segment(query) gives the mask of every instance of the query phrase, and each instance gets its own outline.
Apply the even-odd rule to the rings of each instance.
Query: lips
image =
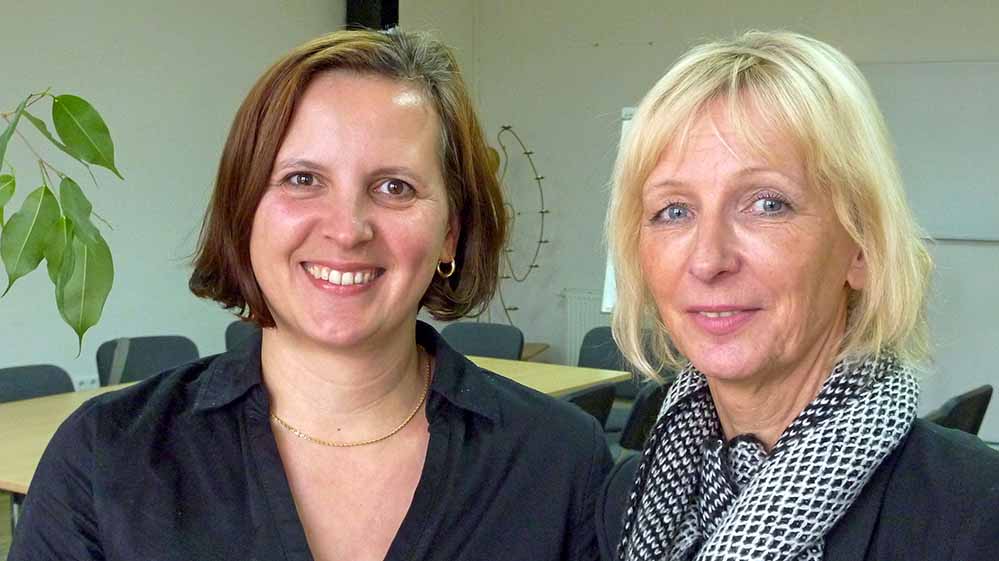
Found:
[[[736,332],[753,319],[760,308],[744,308],[728,306],[713,306],[709,307],[693,307],[686,311],[696,325],[702,330],[712,335],[719,336],[727,335]]]

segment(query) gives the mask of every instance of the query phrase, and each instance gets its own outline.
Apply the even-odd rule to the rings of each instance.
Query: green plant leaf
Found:
[[[74,232],[86,242],[91,244],[95,243],[99,233],[96,227],[91,220],[92,205],[78,185],[70,177],[62,177],[59,190],[61,206],[64,214],[72,223],[74,227]]]
[[[4,221],[4,207],[11,199],[15,192],[16,181],[13,175],[0,175],[0,226],[2,226]]]
[[[53,99],[52,118],[56,131],[68,150],[78,158],[84,161],[107,168],[120,178],[124,179],[114,164],[114,148],[108,127],[97,111],[84,99],[71,95],[60,95]]]
[[[81,350],[83,337],[87,330],[98,322],[113,284],[114,273],[113,262],[110,250],[104,239],[99,235],[95,243],[90,244],[74,236],[66,247],[56,289],[56,302],[62,317],[78,336]]]
[[[37,130],[56,147],[74,159],[86,165],[78,156],[71,151],[61,142],[52,136],[45,122],[33,115],[29,112],[25,111],[23,116],[34,125]]]
[[[53,284],[57,286],[61,267],[65,253],[65,249],[70,242],[73,234],[73,226],[71,222],[64,217],[60,217],[52,231],[49,239],[46,241],[44,254],[46,262],[48,274]]]
[[[16,280],[34,270],[44,256],[45,245],[60,216],[59,206],[54,195],[47,187],[43,186],[30,193],[20,208],[5,225],[0,245],[0,257],[3,261],[8,275],[8,285],[2,296],[8,292]]]
[[[21,102],[15,111],[12,119],[2,134],[0,134],[0,165],[4,160],[6,150],[10,139],[13,135],[21,116],[24,112],[27,103],[32,96],[28,96]]]

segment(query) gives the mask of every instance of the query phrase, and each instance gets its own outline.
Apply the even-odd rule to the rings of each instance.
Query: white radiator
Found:
[[[594,327],[610,325],[610,314],[601,312],[601,305],[602,293],[597,290],[575,289],[564,289],[562,293],[566,300],[567,319],[566,328],[566,355],[572,365],[577,364],[580,346],[586,333]]]

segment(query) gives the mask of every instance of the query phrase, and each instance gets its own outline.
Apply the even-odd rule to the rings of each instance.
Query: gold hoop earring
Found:
[[[454,273],[456,269],[456,264],[454,259],[447,263],[451,266],[446,272],[442,269],[442,265],[446,264],[443,262],[439,262],[437,266],[437,272],[440,277],[446,279],[450,278]]]

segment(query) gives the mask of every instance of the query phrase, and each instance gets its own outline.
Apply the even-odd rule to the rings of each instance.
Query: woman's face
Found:
[[[864,265],[859,249],[840,224],[828,199],[808,184],[800,156],[790,143],[774,134],[764,135],[769,159],[757,158],[732,130],[723,112],[715,105],[695,122],[684,152],[666,149],[643,187],[639,255],[642,272],[661,316],[679,350],[702,372],[718,381],[750,381],[771,375],[782,376],[808,367],[822,349],[837,351],[845,324],[849,287],[860,290],[864,281]]]
[[[338,347],[377,344],[412,333],[420,299],[431,282],[437,263],[453,259],[458,226],[449,219],[448,203],[439,157],[439,121],[432,104],[417,87],[387,78],[344,71],[331,71],[315,77],[302,96],[274,163],[269,186],[257,207],[250,239],[250,253],[253,270],[277,326],[286,335],[322,345]]]

